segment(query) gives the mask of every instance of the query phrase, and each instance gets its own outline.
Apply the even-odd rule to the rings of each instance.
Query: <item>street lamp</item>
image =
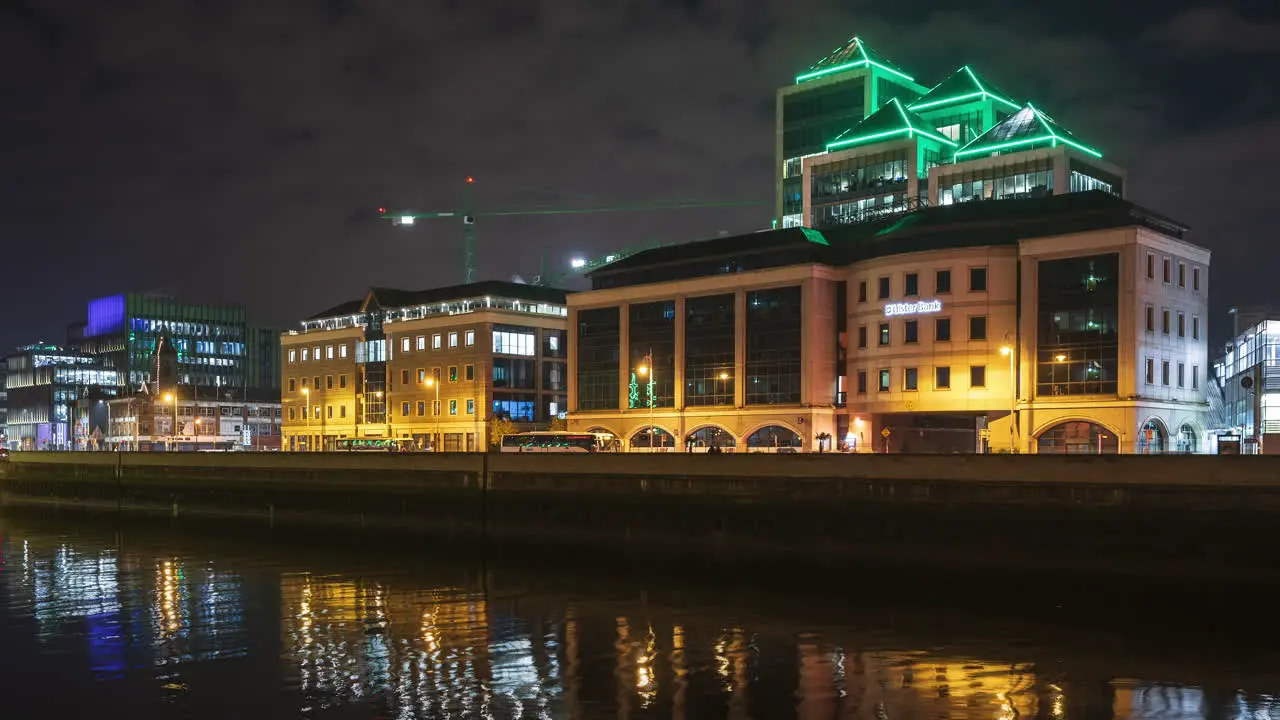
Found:
[[[435,418],[435,433],[431,445],[431,452],[438,452],[437,441],[442,445],[442,438],[440,435],[440,415],[439,384],[433,376],[425,379],[425,384],[429,387],[434,387],[435,399],[433,406],[433,414]]]
[[[176,440],[178,428],[178,400],[176,392],[174,393],[166,393],[164,397],[166,402],[172,401],[173,405],[173,425],[170,440],[170,451],[176,451]]]
[[[311,438],[309,428],[310,413],[309,398],[310,389],[305,387],[301,389],[304,401],[304,405],[302,411],[306,424],[306,438],[308,449],[308,451],[312,451],[311,442]]]
[[[1011,391],[1010,436],[1010,453],[1016,452],[1017,415],[1018,389],[1017,377],[1015,365],[1015,356],[1012,345],[1005,345],[1000,348],[1000,354],[1009,358],[1010,383]]]
[[[654,409],[656,404],[656,371],[651,372],[653,361],[651,350],[642,360],[642,364],[636,370],[637,374],[642,377],[648,377],[649,381],[649,427],[650,449],[652,453],[655,439]]]
[[[202,419],[199,417],[194,418],[195,432],[195,441],[196,449],[199,450],[200,441],[201,437],[201,431]]]

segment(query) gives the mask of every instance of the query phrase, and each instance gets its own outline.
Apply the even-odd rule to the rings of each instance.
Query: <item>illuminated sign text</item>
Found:
[[[943,307],[941,300],[936,300],[896,303],[889,303],[884,306],[884,313],[886,317],[932,313],[940,312]]]

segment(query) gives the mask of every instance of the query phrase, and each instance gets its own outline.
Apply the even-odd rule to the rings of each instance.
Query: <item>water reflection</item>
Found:
[[[998,636],[939,643],[907,626],[873,631],[790,616],[726,612],[713,603],[673,606],[599,592],[569,595],[507,591],[484,584],[434,582],[431,577],[331,569],[266,553],[250,558],[166,547],[131,546],[31,532],[8,534],[0,545],[0,620],[31,633],[38,655],[74,655],[66,668],[85,667],[85,682],[125,683],[129,692],[161,697],[225,691],[226,678],[237,672],[235,690],[250,700],[281,695],[289,698],[288,714],[320,718],[351,711],[394,718],[479,717],[510,718],[799,718],[803,720],[930,718],[1002,720],[1033,718],[1197,719],[1277,717],[1280,707],[1271,693],[1235,690],[1208,662],[1200,667],[1206,683],[1169,683],[1153,659],[1148,676],[1113,675],[1097,664],[1113,660],[1106,653],[1082,656],[1080,648],[1011,644]],[[276,716],[252,706],[236,714],[249,720]],[[1280,680],[1265,675],[1262,690],[1280,690]],[[86,684],[75,691],[93,693],[107,686]],[[137,675],[148,683],[126,685]]]

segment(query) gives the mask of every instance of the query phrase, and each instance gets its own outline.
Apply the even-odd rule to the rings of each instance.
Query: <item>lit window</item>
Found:
[[[449,348],[456,348],[458,345],[458,332],[449,332]]]
[[[401,417],[409,417],[411,414],[411,403],[407,401],[402,402],[402,410]]]
[[[417,371],[417,382],[420,384],[425,384],[426,380],[426,368],[418,368]]]
[[[417,336],[416,343],[416,349],[421,351],[426,349],[426,340],[425,336]]]
[[[309,355],[309,351],[307,348],[303,348],[301,352],[301,360],[305,362],[308,360]]]
[[[469,347],[470,346],[474,346],[475,342],[475,330],[467,330],[465,333],[465,345]]]
[[[457,382],[458,378],[458,370],[457,366],[451,366],[448,368],[449,380],[451,382]]]
[[[402,352],[406,353],[410,352],[411,346],[411,342],[410,338],[406,336],[402,338],[401,347],[402,345]]]
[[[417,401],[417,416],[424,416],[426,413],[426,401]]]
[[[321,360],[321,347],[318,345],[314,347],[313,356],[315,360]]]
[[[475,403],[474,399],[467,399],[466,412],[470,415],[475,413]]]
[[[457,415],[457,400],[449,400],[449,415]]]
[[[346,358],[348,355],[348,349],[347,345],[343,344],[344,345],[339,346],[339,356],[342,358]]]
[[[432,340],[432,348],[435,350],[441,349],[442,345],[442,335],[438,333],[433,335]]]
[[[330,345],[326,347],[326,359],[334,359],[334,346]]]
[[[891,373],[889,369],[881,369],[879,372],[879,382],[878,389],[882,392],[887,392],[890,388]]]
[[[288,361],[295,364],[297,356],[297,351],[294,349],[290,349],[288,355]]]
[[[536,355],[535,346],[535,335],[531,333],[500,331],[494,330],[493,335],[493,353],[498,354],[532,356]]]

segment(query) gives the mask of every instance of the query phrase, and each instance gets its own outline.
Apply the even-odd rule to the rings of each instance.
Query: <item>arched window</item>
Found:
[[[1118,438],[1106,428],[1095,423],[1080,420],[1062,422],[1045,430],[1037,438],[1037,452],[1043,454],[1113,454],[1118,452]]]
[[[733,448],[736,444],[735,438],[722,428],[715,426],[706,426],[689,434],[687,439],[690,450],[695,451],[704,451],[712,447],[725,448]]]
[[[657,426],[647,426],[637,431],[631,438],[629,442],[631,448],[675,448],[675,439],[671,434]]]
[[[1155,418],[1151,418],[1143,425],[1138,438],[1138,453],[1143,454],[1161,454],[1167,451],[1168,445],[1168,433],[1163,423]]]
[[[1181,453],[1192,454],[1197,452],[1197,435],[1193,427],[1188,424],[1183,424],[1180,429],[1177,440],[1177,450]]]
[[[748,448],[756,450],[764,450],[772,448],[798,448],[802,446],[802,440],[796,433],[789,429],[781,426],[772,425],[761,428],[750,435],[747,442]]]

